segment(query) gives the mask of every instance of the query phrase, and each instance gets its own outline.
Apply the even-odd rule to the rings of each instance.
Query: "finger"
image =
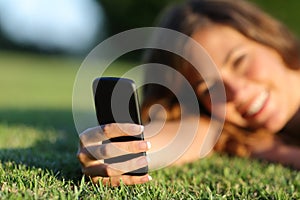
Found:
[[[121,179],[118,180],[121,181],[126,185],[142,184],[152,180],[152,177],[150,175],[146,174],[147,175],[139,176],[134,176],[122,175]],[[116,180],[112,180],[110,181],[114,184],[112,185],[116,185],[118,184],[117,179]]]
[[[139,176],[131,176],[125,175],[114,177],[92,177],[92,181],[96,184],[100,182],[101,183],[104,185],[109,186],[120,186],[122,181],[122,184],[129,185],[142,184],[148,182],[152,180],[152,178],[150,175],[146,174],[147,175]]]
[[[92,152],[91,152],[85,148],[81,148],[78,152],[77,154],[77,158],[79,161],[82,167],[87,167],[98,164],[99,163],[104,163],[104,161],[103,160],[99,160],[94,157],[96,156],[93,156]]]
[[[87,129],[79,135],[80,137],[80,145],[83,146],[88,146],[97,143],[102,143],[100,142],[108,139],[103,133],[103,128],[101,126],[97,126],[95,127],[89,128]]]
[[[85,164],[82,168],[82,173],[86,175],[87,176],[94,177],[98,176],[101,177],[108,177],[107,172],[108,165],[104,163],[105,162],[98,160],[94,160],[96,161],[92,161],[85,163]]]
[[[144,126],[135,124],[127,123],[110,123],[112,124],[107,124],[102,126],[103,130],[103,132],[106,138],[113,138],[123,136],[133,136],[141,134],[144,130]]]
[[[124,162],[113,163],[108,165],[107,170],[107,175],[110,177],[112,177],[124,174],[144,167],[148,166],[149,161],[148,157],[144,156],[141,156]]]
[[[99,145],[95,145],[86,147],[86,153],[90,154],[91,155],[96,159],[106,159],[123,155],[128,154],[144,152],[150,149],[152,147],[151,146],[150,142],[142,141],[131,141],[129,142],[120,142],[103,144]]]
[[[123,136],[131,136],[138,135],[142,133],[144,129],[144,126],[135,124],[125,123],[111,123],[113,124],[108,124],[91,128],[90,128],[86,130],[80,134],[80,142],[81,146],[86,146],[97,143],[112,138]]]
[[[148,164],[148,160],[146,156],[141,156],[124,162],[109,164],[104,163],[104,164],[99,161],[90,162],[90,165],[87,166],[82,168],[82,172],[87,175],[92,177],[97,176],[108,177],[112,177],[119,176],[125,173],[133,171],[147,166]]]

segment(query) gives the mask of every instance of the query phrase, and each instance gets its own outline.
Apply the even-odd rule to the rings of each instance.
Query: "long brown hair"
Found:
[[[296,38],[283,24],[276,20],[256,6],[244,0],[190,0],[180,4],[171,6],[164,11],[160,18],[158,25],[160,27],[171,29],[185,34],[191,36],[197,30],[215,24],[219,24],[226,25],[236,30],[246,37],[276,50],[281,56],[287,67],[294,69],[300,68],[300,47],[299,42]],[[220,151],[225,151],[231,154],[236,154],[245,156],[250,154],[251,144],[254,140],[249,140],[249,137],[253,138],[272,137],[272,134],[261,134],[261,132],[253,132],[236,127],[229,124],[225,124],[223,133],[218,143],[215,148]],[[148,112],[151,105],[158,103],[164,106],[168,113],[168,119],[177,119],[180,115],[177,99],[171,91],[162,86],[151,84],[144,87],[143,93],[142,116],[143,120],[148,120]],[[169,52],[161,50],[152,49],[147,52],[145,58],[145,62],[150,63],[158,63],[173,67],[185,76],[189,76],[191,74],[186,74],[183,66],[187,66],[185,60],[179,56]],[[170,81],[170,74],[156,74],[160,80]],[[209,115],[199,101],[200,110]],[[146,78],[152,74],[146,73]]]

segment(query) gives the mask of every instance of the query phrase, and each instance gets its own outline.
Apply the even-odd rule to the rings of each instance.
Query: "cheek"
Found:
[[[260,50],[262,51],[256,51],[255,53],[249,61],[248,69],[245,74],[249,79],[265,83],[270,82],[269,84],[274,84],[274,81],[271,80],[276,80],[277,83],[280,79],[284,71],[284,64],[283,64],[281,59],[273,53],[268,51]]]
[[[263,60],[256,58],[249,60],[249,64],[248,69],[245,74],[246,77],[252,80],[261,81],[266,81],[270,76],[271,64],[266,62]]]

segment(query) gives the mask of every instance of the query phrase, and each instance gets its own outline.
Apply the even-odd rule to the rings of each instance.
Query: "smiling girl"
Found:
[[[173,67],[185,77],[192,86],[197,96],[201,113],[201,125],[193,142],[187,151],[175,163],[180,164],[199,159],[200,151],[203,141],[202,133],[207,131],[211,118],[211,97],[220,85],[224,85],[226,96],[226,107],[225,124],[220,138],[215,146],[215,151],[228,153],[234,155],[251,157],[273,162],[281,163],[300,170],[300,88],[300,50],[298,40],[282,24],[265,13],[255,6],[243,0],[191,0],[180,5],[174,6],[168,9],[161,18],[159,26],[180,32],[192,38],[204,48],[219,70],[222,81],[204,79],[190,63],[169,52],[158,50],[150,50],[146,58],[146,63],[158,63]],[[147,175],[141,177],[121,175],[126,171],[110,172],[111,168],[107,165],[92,157],[92,153],[86,150],[89,145],[93,144],[93,138],[97,140],[97,134],[115,137],[127,134],[110,124],[104,131],[97,128],[92,128],[81,134],[81,145],[78,156],[82,164],[83,172],[92,177],[94,181],[100,180],[105,183],[109,182],[113,185],[118,185],[121,179],[125,184],[144,183],[152,179]],[[149,121],[148,112],[152,105],[161,104],[167,113],[167,122],[157,135],[148,139],[152,145],[151,152],[159,149],[173,137],[177,130],[181,114],[178,110],[178,102],[175,95],[169,92],[168,89],[155,84],[143,87],[143,94],[142,115],[144,122]],[[128,142],[126,149],[132,152],[147,151],[151,148],[145,143]],[[166,82],[170,81],[169,86],[177,77],[168,78],[171,74],[155,74]],[[160,120],[160,112],[151,119],[151,123]],[[151,129],[145,129],[145,137],[151,133]],[[123,125],[129,133],[131,125]],[[123,163],[124,165],[133,166],[133,163]],[[150,74],[146,73],[146,79]],[[90,138],[84,142],[85,138]]]

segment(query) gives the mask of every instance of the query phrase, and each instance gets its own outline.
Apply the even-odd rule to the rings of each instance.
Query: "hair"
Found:
[[[248,38],[271,48],[279,53],[287,67],[294,69],[300,68],[300,47],[299,42],[295,36],[280,22],[269,15],[256,6],[244,0],[190,0],[180,4],[174,5],[166,9],[161,16],[158,25],[160,27],[171,29],[190,36],[197,30],[217,24],[229,26]],[[225,124],[223,132],[215,149],[219,151],[245,156],[249,155],[251,150],[251,143],[249,138],[253,138],[272,137],[273,134],[263,134],[246,130],[227,124]],[[167,117],[169,120],[178,119],[180,115],[178,102],[174,94],[168,89],[162,86],[152,84],[144,86],[143,93],[142,116],[144,121],[148,120],[148,113],[151,106],[158,103],[164,106],[167,111]],[[145,60],[148,63],[158,63],[173,67],[187,77],[194,73],[187,74],[185,68],[187,61],[179,56],[167,51],[152,49],[146,53]],[[173,74],[155,74],[160,79],[166,81],[172,81],[169,76]],[[200,110],[205,112],[206,116],[210,115],[199,102]],[[146,77],[152,74],[146,73]],[[189,70],[194,70],[191,66]]]

